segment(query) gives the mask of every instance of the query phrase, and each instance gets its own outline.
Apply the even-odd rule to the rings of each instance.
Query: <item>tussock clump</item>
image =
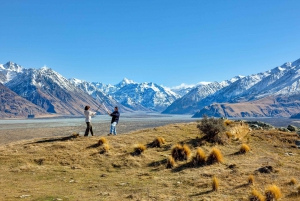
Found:
[[[134,147],[134,151],[132,155],[139,155],[143,153],[146,149],[146,146],[142,144],[139,144]]]
[[[298,193],[300,193],[300,185],[298,185],[297,188],[296,188]]]
[[[212,180],[212,190],[214,191],[218,191],[219,185],[219,180],[214,176]]]
[[[226,131],[225,133],[226,135],[229,139],[233,137],[234,136],[230,131]]]
[[[254,183],[254,176],[253,175],[249,175],[248,179],[248,183],[249,185],[253,185]]]
[[[171,156],[167,159],[167,163],[166,168],[168,168],[169,169],[174,167],[175,165],[175,161],[173,157]]]
[[[292,178],[289,183],[291,185],[295,185],[297,182],[298,181],[294,178]]]
[[[204,114],[203,119],[200,120],[198,126],[197,124],[197,128],[205,135],[202,139],[208,142],[221,144],[225,144],[228,140],[228,139],[225,135],[226,127],[224,124],[224,120],[222,119],[213,118],[209,118],[205,115]]]
[[[218,163],[223,163],[224,159],[223,160],[223,156],[220,150],[216,148],[213,148],[210,154],[207,159],[207,163],[209,164]]]
[[[164,138],[160,137],[157,137],[153,142],[148,145],[151,147],[162,147],[162,145],[166,143]]]
[[[99,147],[100,146],[107,143],[107,139],[103,137],[101,137],[98,142]]]
[[[243,143],[240,148],[240,153],[244,154],[250,151],[250,147],[246,144]]]
[[[110,148],[110,146],[109,145],[105,143],[102,147],[100,153],[103,154],[108,152]]]
[[[224,125],[227,126],[234,126],[234,122],[228,119],[225,119],[224,121]]]
[[[250,196],[249,197],[249,201],[264,201],[265,199],[263,195],[258,191],[254,189],[253,189]]]
[[[180,160],[180,161],[185,160],[187,160],[190,155],[191,155],[191,151],[187,145],[185,145],[181,146],[180,144],[176,144],[172,149],[171,154],[175,161]]]
[[[206,160],[207,158],[205,152],[200,148],[198,148],[196,152],[196,154],[193,159],[192,162],[194,166],[202,166],[206,164]]]
[[[265,191],[265,193],[266,201],[270,201],[277,200],[282,197],[281,191],[279,187],[273,184],[273,185],[268,186]]]

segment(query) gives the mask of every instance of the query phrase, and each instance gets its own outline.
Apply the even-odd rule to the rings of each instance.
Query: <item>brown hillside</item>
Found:
[[[267,186],[274,184],[279,187],[282,193],[282,200],[299,201],[296,186],[299,184],[291,185],[291,179],[300,180],[299,158],[300,150],[293,146],[298,137],[295,133],[287,133],[274,130],[267,131],[261,130],[248,132],[247,125],[242,125],[238,122],[233,124],[229,123],[232,133],[235,127],[237,137],[230,138],[230,143],[224,146],[207,143],[200,148],[208,155],[214,147],[222,153],[224,162],[210,165],[194,166],[191,162],[199,147],[198,143],[202,135],[197,128],[197,123],[173,124],[152,129],[145,129],[127,134],[105,137],[103,145],[98,144],[100,137],[78,137],[74,136],[33,140],[14,143],[0,147],[0,200],[20,200],[20,199],[40,201],[49,200],[108,200],[112,201],[127,200],[223,200],[248,200],[253,188],[263,194]],[[174,168],[166,169],[167,160],[170,156],[172,147],[177,144],[185,145],[191,149],[191,156],[186,160],[176,162]],[[165,143],[158,147],[148,146],[158,137],[165,138]],[[136,145],[145,145],[145,150],[139,155],[133,154]],[[250,151],[244,154],[238,153],[243,142],[250,147]],[[213,177],[218,178],[218,187],[213,192],[212,183]],[[248,180],[250,175],[254,176],[251,184]]]

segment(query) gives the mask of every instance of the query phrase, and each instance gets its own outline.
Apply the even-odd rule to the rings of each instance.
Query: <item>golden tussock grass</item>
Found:
[[[146,146],[142,144],[137,144],[136,146],[135,144],[133,155],[139,155],[143,153],[146,149]]]
[[[107,139],[103,137],[101,137],[98,142],[98,146],[99,144],[100,146],[106,143],[107,143]]]
[[[102,145],[104,146],[101,147],[100,153],[103,154],[108,152],[110,148],[110,146],[106,143]]]
[[[191,154],[191,150],[190,149],[187,145],[183,145],[183,146],[179,144],[175,144],[177,145],[173,146],[172,151],[171,149],[171,154],[175,161],[179,160],[183,161],[181,160],[188,160],[188,158],[189,158]]]
[[[265,193],[266,201],[270,201],[277,200],[282,197],[282,194],[280,188],[274,184],[272,185],[267,186],[266,191],[265,189]]]
[[[223,163],[224,161],[223,155],[222,154],[220,150],[219,149],[214,147],[211,151],[207,159],[208,164],[219,163]]]
[[[225,133],[226,135],[229,139],[233,137],[234,136],[230,131],[226,131]]]
[[[254,175],[249,175],[248,178],[248,184],[253,185],[254,183]]]
[[[234,122],[228,119],[225,119],[224,121],[224,125],[227,126],[234,126]]]
[[[205,152],[200,148],[198,148],[196,152],[196,154],[193,158],[192,162],[194,166],[202,166],[206,164],[207,157],[206,156]]]
[[[214,191],[218,191],[219,187],[219,180],[214,176],[212,180],[212,190]]]
[[[300,185],[299,184],[296,188],[297,190],[298,195],[300,192]]]
[[[239,151],[241,151],[239,152],[244,154],[250,151],[250,147],[246,144],[244,142],[241,146]]]
[[[297,184],[297,180],[294,178],[292,178],[289,183],[290,185],[294,185]]]
[[[166,143],[165,139],[162,137],[156,137],[153,142],[148,145],[151,147],[162,147],[162,145]]]
[[[258,191],[259,190],[253,189],[250,196],[249,197],[249,201],[264,201],[265,199],[265,197]]]
[[[166,168],[171,168],[175,167],[175,163],[176,165],[174,158],[171,156],[169,156],[168,160],[167,158],[167,163]]]

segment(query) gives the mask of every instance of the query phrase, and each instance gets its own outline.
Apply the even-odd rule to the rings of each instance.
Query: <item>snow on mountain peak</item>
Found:
[[[22,71],[24,69],[19,65],[10,61],[8,62],[7,63],[3,65],[4,69],[11,71],[18,72],[18,73]]]

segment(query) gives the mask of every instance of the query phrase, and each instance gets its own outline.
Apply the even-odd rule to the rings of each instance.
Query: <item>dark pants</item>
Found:
[[[86,122],[87,127],[85,133],[86,134],[83,136],[88,136],[90,130],[92,137],[93,135],[92,124],[90,122]]]

